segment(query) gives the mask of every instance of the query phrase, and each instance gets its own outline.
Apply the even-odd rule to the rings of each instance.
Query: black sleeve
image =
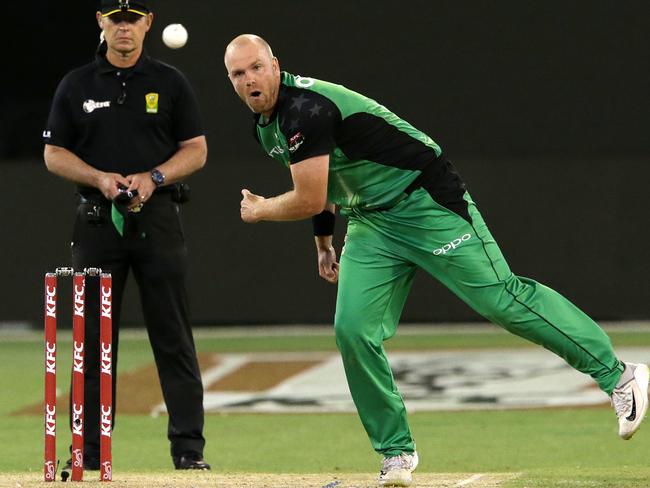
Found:
[[[72,86],[72,82],[69,76],[65,76],[58,86],[53,99],[49,115],[45,129],[43,133],[43,143],[63,147],[72,151],[77,138],[77,133],[74,122],[70,101],[70,97]]]
[[[284,118],[280,122],[282,132],[286,138],[288,147],[291,154],[290,159],[292,165],[309,158],[329,154],[335,146],[335,133],[341,118],[340,112],[335,104],[328,98],[315,92],[307,90],[296,90],[290,93],[286,102],[288,107],[284,114]]]
[[[172,116],[174,134],[177,141],[183,141],[204,135],[204,133],[197,99],[189,82],[183,74],[177,71],[176,95]]]

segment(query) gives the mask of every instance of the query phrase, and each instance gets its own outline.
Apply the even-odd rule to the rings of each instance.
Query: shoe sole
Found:
[[[638,416],[636,420],[635,427],[630,431],[620,435],[623,440],[628,440],[638,431],[647,411],[648,405],[648,386],[650,379],[650,371],[647,365],[643,364],[637,364],[634,374],[634,379],[639,387],[639,396],[643,398],[643,404],[641,410],[637,412]]]
[[[409,470],[399,470],[404,472],[405,476],[408,476],[408,478],[389,480],[381,480],[378,482],[378,486],[383,487],[407,487],[411,486],[412,482],[411,471]]]

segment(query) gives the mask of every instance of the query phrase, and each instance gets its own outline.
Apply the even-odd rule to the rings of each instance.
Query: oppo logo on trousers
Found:
[[[457,238],[437,249],[433,250],[433,255],[443,255],[452,250],[457,248],[464,242],[472,238],[471,234],[467,233],[458,238]]]

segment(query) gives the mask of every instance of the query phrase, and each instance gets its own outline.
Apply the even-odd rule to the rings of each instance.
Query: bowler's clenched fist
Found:
[[[264,197],[259,196],[252,193],[246,189],[242,189],[241,193],[243,197],[240,206],[240,212],[242,220],[247,223],[256,223],[262,220],[258,217],[258,213],[257,211],[261,202],[264,201]]]

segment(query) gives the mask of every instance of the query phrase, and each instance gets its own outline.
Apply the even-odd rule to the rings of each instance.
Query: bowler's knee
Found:
[[[506,326],[512,325],[520,318],[522,309],[526,309],[525,303],[528,299],[530,295],[534,294],[537,283],[533,282],[523,281],[513,275],[509,279],[496,285],[493,289],[484,289],[485,295],[475,303],[474,309],[481,315],[490,321],[499,325]]]
[[[351,321],[342,320],[338,315],[334,327],[337,346],[343,355],[350,354],[354,354],[359,351],[377,348],[377,342],[381,345],[381,339],[377,340],[374,334],[368,333],[372,328],[358,317],[357,320]],[[379,323],[376,328],[380,329]]]

